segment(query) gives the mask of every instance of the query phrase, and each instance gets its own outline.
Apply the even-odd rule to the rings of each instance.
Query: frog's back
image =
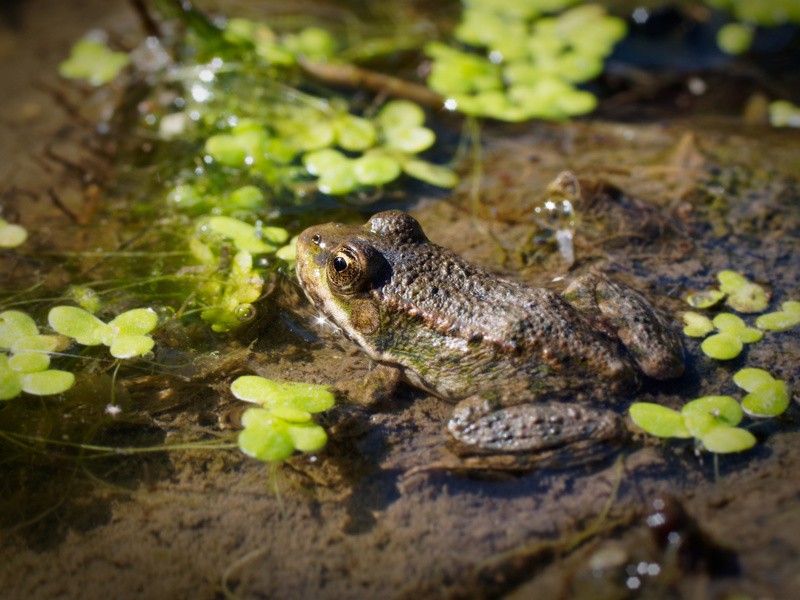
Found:
[[[634,368],[618,342],[584,325],[584,317],[560,295],[546,289],[533,288],[499,277],[463,260],[452,252],[421,238],[401,240],[383,237],[379,249],[390,265],[390,273],[383,284],[374,291],[383,310],[418,320],[427,331],[426,343],[441,349],[457,346],[457,340],[466,343],[470,349],[462,353],[459,363],[470,374],[473,386],[484,370],[495,379],[499,370],[504,370],[504,376],[551,376],[553,371],[572,370],[576,383],[583,373],[613,381],[635,378]],[[392,323],[395,344],[397,325]],[[442,359],[454,365],[448,355]]]

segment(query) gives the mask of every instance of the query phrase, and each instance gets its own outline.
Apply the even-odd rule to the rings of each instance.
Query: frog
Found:
[[[461,456],[529,456],[549,449],[612,439],[625,431],[624,421],[612,404],[636,391],[645,379],[664,380],[680,377],[684,370],[684,347],[668,316],[656,309],[639,291],[592,270],[567,280],[563,290],[532,286],[495,274],[430,241],[417,220],[404,211],[390,210],[376,213],[363,225],[329,223],[309,227],[296,238],[296,275],[311,304],[377,363],[398,371],[401,378],[413,386],[455,404],[446,427],[451,447]]]

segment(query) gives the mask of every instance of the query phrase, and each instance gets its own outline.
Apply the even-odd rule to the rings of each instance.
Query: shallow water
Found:
[[[750,452],[714,458],[684,442],[657,443],[642,436],[601,461],[543,468],[525,474],[472,476],[436,467],[451,456],[443,443],[448,404],[407,387],[369,407],[343,403],[323,419],[331,439],[323,454],[294,458],[278,468],[243,457],[236,449],[203,449],[108,456],[51,444],[27,444],[33,436],[127,448],[231,436],[242,408],[226,392],[226,382],[241,373],[322,384],[363,378],[373,365],[335,332],[322,328],[288,276],[260,310],[258,321],[230,338],[177,327],[161,334],[159,361],[174,372],[142,366],[123,371],[116,400],[132,416],[117,422],[102,417],[113,385],[106,364],[61,403],[20,397],[0,407],[0,429],[27,435],[0,439],[4,469],[0,506],[3,545],[0,578],[7,598],[220,597],[231,591],[241,598],[348,597],[620,597],[727,596],[789,597],[800,585],[796,568],[800,547],[798,409],[795,402],[785,417],[753,428],[760,443]],[[774,306],[800,296],[798,252],[800,133],[743,123],[740,100],[762,83],[762,76],[709,74],[715,87],[699,98],[685,92],[685,76],[664,75],[658,86],[613,96],[593,118],[567,124],[487,125],[482,130],[482,177],[465,181],[453,194],[388,199],[378,206],[402,205],[419,219],[431,239],[491,269],[534,284],[564,272],[562,259],[531,239],[530,201],[561,171],[568,168],[598,190],[582,208],[576,231],[576,270],[592,267],[609,272],[650,294],[668,311],[682,310],[685,291],[708,288],[719,270],[734,268],[771,289]],[[61,290],[70,281],[123,268],[141,278],[169,265],[138,255],[142,217],[129,215],[125,194],[136,181],[114,157],[117,144],[93,131],[107,99],[81,93],[54,74],[71,44],[90,27],[104,27],[132,46],[141,33],[127,3],[72,1],[57,6],[34,0],[11,7],[0,38],[0,68],[9,90],[0,105],[7,126],[0,140],[3,217],[18,219],[35,235],[25,252],[0,254],[5,289]],[[744,365],[760,366],[797,385],[800,338],[796,330],[768,336],[729,364],[706,359],[695,340],[688,340],[689,372],[677,382],[645,388],[639,398],[677,407],[691,397],[735,392],[729,376]],[[659,548],[645,522],[652,501],[665,492],[675,497],[696,525],[677,526],[693,552]],[[325,213],[357,222],[375,206]],[[792,89],[790,72],[767,81],[772,89]],[[101,251],[132,250],[108,262]]]

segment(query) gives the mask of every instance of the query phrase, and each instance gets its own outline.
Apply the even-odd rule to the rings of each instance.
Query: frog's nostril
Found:
[[[321,238],[320,234],[314,234],[311,238],[312,243],[313,243],[316,245],[320,245],[321,239]]]

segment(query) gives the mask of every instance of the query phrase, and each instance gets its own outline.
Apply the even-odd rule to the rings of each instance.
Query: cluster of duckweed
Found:
[[[150,334],[158,324],[158,316],[152,309],[146,308],[133,309],[123,312],[107,324],[89,312],[81,308],[70,306],[57,306],[50,310],[47,323],[58,333],[73,339],[80,345],[89,346],[106,345],[114,358],[125,359],[142,356],[151,351],[155,343]]]
[[[425,49],[433,61],[427,85],[447,98],[447,107],[467,114],[509,121],[520,121],[536,118],[558,120],[590,112],[596,107],[596,97],[576,86],[602,74],[604,60],[626,32],[625,21],[607,14],[601,5],[585,4],[564,10],[577,1],[567,0],[540,2],[510,2],[502,0],[465,0],[462,17],[453,34],[464,48],[433,41]]]
[[[122,313],[107,324],[86,310],[72,306],[58,306],[51,309],[48,315],[49,327],[59,335],[41,334],[34,319],[23,311],[9,310],[0,313],[0,373],[0,400],[8,400],[24,392],[35,395],[54,395],[62,393],[73,386],[75,382],[74,373],[50,368],[51,355],[67,349],[70,344],[70,338],[80,345],[90,346],[107,345],[112,356],[120,360],[146,355],[154,347],[154,340],[148,334],[158,325],[158,316],[150,309],[134,309]]]
[[[748,430],[738,427],[745,413],[754,419],[780,416],[789,406],[791,394],[787,383],[776,379],[765,370],[750,367],[739,370],[733,377],[733,382],[747,393],[740,402],[728,395],[706,396],[690,401],[678,411],[653,403],[634,403],[630,408],[631,419],[642,429],[653,436],[668,438],[694,438],[705,450],[715,453],[728,453],[744,451],[754,446],[757,440]]]
[[[705,338],[701,345],[702,351],[710,357],[720,360],[729,360],[739,356],[746,344],[754,343],[763,339],[765,330],[781,331],[798,323],[797,308],[800,303],[790,301],[784,303],[781,311],[760,315],[755,322],[756,327],[751,327],[739,316],[729,312],[722,312],[711,318],[701,313],[690,311],[683,313],[684,327],[684,334],[690,337]],[[686,300],[690,306],[700,309],[712,309],[724,301],[725,305],[742,314],[762,313],[769,306],[770,294],[761,286],[752,282],[737,272],[726,270],[718,273],[719,288],[701,291],[688,294]],[[715,331],[710,337],[705,337]]]
[[[706,0],[707,4],[719,10],[724,10],[731,14],[735,21],[727,24],[720,29],[717,36],[717,43],[722,50],[731,54],[741,54],[749,50],[752,44],[756,27],[774,27],[789,23],[800,23],[800,4],[795,0]]]
[[[242,415],[243,428],[238,437],[239,448],[247,455],[263,461],[282,461],[297,452],[315,452],[321,450],[327,442],[327,434],[323,428],[312,421],[312,415],[332,408],[335,398],[326,386],[297,382],[277,382],[257,376],[242,376],[232,382],[231,391],[236,398],[259,405],[259,408],[249,408]]]
[[[714,453],[726,453],[746,450],[755,445],[757,439],[748,431],[738,426],[745,413],[753,419],[776,417],[786,411],[790,403],[791,391],[788,383],[774,378],[768,371],[746,366],[733,376],[733,383],[747,393],[740,402],[730,396],[708,396],[690,401],[679,411],[651,403],[634,403],[630,408],[631,419],[644,431],[655,436],[667,438],[693,438],[705,449]],[[704,338],[700,349],[709,357],[719,360],[730,360],[739,355],[745,344],[754,343],[762,339],[765,331],[783,331],[800,323],[800,301],[787,301],[782,304],[781,310],[760,315],[756,320],[756,327],[750,327],[740,316],[727,312],[718,313],[713,319],[694,311],[683,313],[684,334],[690,337]],[[748,314],[763,312],[769,305],[769,295],[762,287],[733,271],[723,271],[718,274],[719,288],[691,293],[686,298],[687,303],[698,309],[713,308],[724,301],[726,305],[741,313]]]
[[[33,318],[21,311],[8,310],[0,313],[0,400],[8,400],[17,396],[23,391],[35,395],[49,395],[60,394],[74,385],[75,379],[73,373],[49,368],[51,359],[50,355],[65,349],[69,344],[67,340],[61,336],[41,334]]]
[[[181,110],[162,115],[157,128],[164,138],[185,137],[193,132],[203,140],[203,160],[209,169],[236,169],[240,179],[248,179],[256,185],[280,185],[301,194],[317,176],[317,189],[322,193],[337,196],[381,187],[394,181],[403,173],[436,186],[453,187],[457,181],[456,173],[444,166],[434,164],[416,156],[432,146],[436,138],[433,131],[423,126],[425,115],[421,107],[410,101],[390,102],[375,114],[375,107],[358,110],[343,98],[315,96],[294,87],[300,61],[333,61],[339,45],[330,33],[314,26],[292,34],[278,34],[265,24],[238,18],[229,20],[219,32],[220,38],[227,46],[207,61],[180,70],[180,82],[187,93],[181,100]],[[330,149],[328,156],[340,155],[336,170],[318,171],[318,161],[308,155]],[[206,179],[201,176],[194,186],[202,192]]]

